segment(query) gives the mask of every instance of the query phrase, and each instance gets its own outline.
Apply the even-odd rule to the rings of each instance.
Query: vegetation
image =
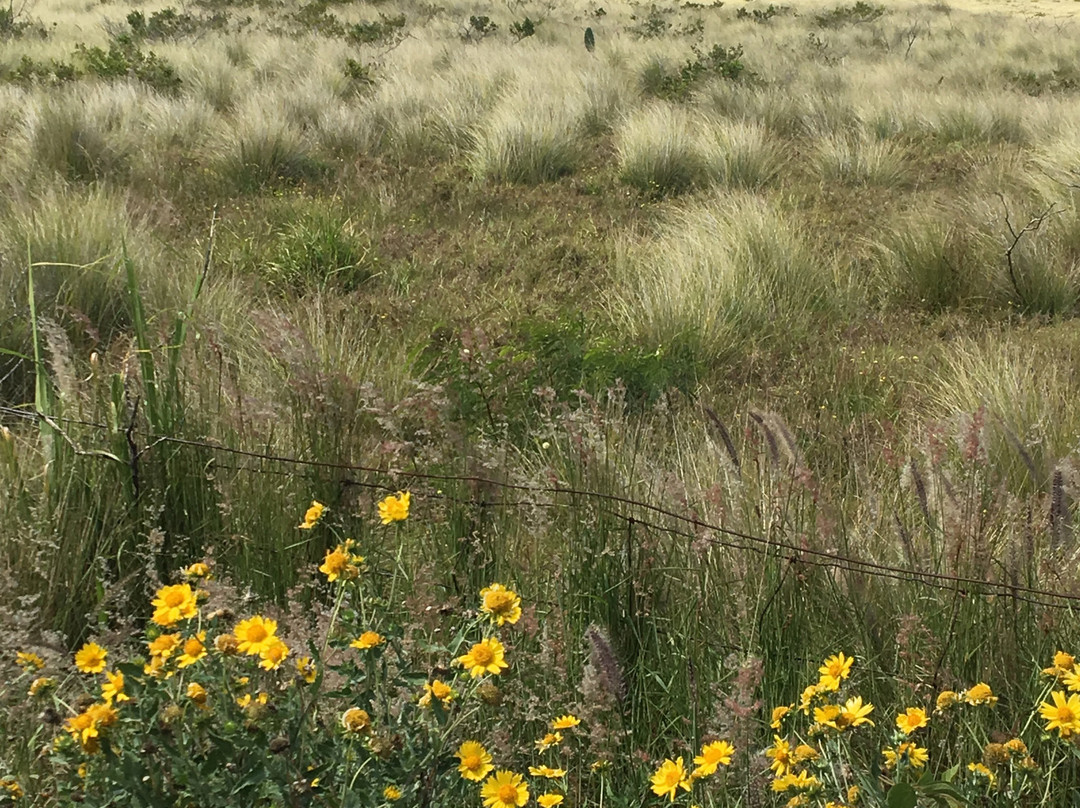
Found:
[[[1075,113],[1077,20],[944,6],[669,4],[444,8],[403,0],[372,3],[205,0],[182,7],[41,3],[0,13],[0,407],[0,805],[342,806],[646,806],[1072,806],[1080,777],[1076,609],[1080,318],[1080,128]]]

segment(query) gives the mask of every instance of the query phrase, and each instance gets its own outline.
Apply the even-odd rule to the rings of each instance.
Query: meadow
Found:
[[[1080,494],[1080,328],[1080,19],[1069,2],[994,3],[504,2],[193,0],[181,4],[36,0],[0,10],[0,805],[249,806],[799,806],[1073,806],[1080,781],[1080,591],[1075,506]]]

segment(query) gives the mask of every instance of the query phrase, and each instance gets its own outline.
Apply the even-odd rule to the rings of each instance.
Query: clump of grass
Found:
[[[983,340],[961,339],[952,344],[931,383],[932,412],[941,418],[952,418],[958,413],[972,413],[984,406],[989,414],[985,424],[987,460],[996,473],[1015,491],[1044,490],[1056,465],[1073,452],[1080,424],[1070,403],[1080,394],[1074,375],[1070,372],[1071,354],[1078,347],[1075,330],[1067,326],[1056,326],[1032,345],[1025,346],[1005,336]]]
[[[855,185],[868,185],[889,188],[903,187],[910,182],[911,172],[904,150],[889,141],[841,136],[823,139],[818,145],[814,161],[823,181]]]
[[[879,245],[880,266],[884,280],[886,297],[934,312],[957,307],[962,304],[988,300],[992,291],[992,268],[998,260],[984,234],[969,225],[963,216],[946,210],[934,210],[915,214],[896,224]]]
[[[266,186],[280,183],[291,184],[319,178],[324,173],[324,166],[315,156],[304,134],[286,120],[285,108],[256,106],[243,115],[229,135],[216,160],[215,172],[226,188],[243,193],[254,191]]]
[[[645,193],[660,195],[681,193],[709,183],[710,167],[700,148],[699,126],[701,121],[685,109],[669,103],[656,103],[635,112],[624,119],[616,130],[617,161],[621,180]]]
[[[142,102],[139,92],[132,86],[100,86],[89,92],[62,91],[41,99],[28,109],[21,127],[21,155],[28,171],[53,173],[66,180],[86,182],[105,178],[122,179],[127,173],[136,148],[135,119]]]
[[[713,143],[709,150],[715,156],[710,161],[713,165],[712,170],[720,184],[730,187],[754,189],[768,184],[780,174],[787,161],[787,151],[783,143],[768,135],[763,127],[755,123],[716,121],[710,126]]]
[[[584,148],[577,105],[570,102],[537,105],[528,103],[525,96],[516,96],[501,104],[480,128],[470,160],[474,177],[499,182],[534,184],[552,181],[574,172],[584,158]]]
[[[745,343],[794,334],[804,323],[808,313],[827,311],[839,300],[829,269],[819,261],[792,217],[764,198],[743,194],[714,196],[704,204],[687,206],[676,212],[657,241],[640,247],[625,259],[625,275],[615,312],[629,331],[650,345],[690,345],[699,356],[716,362],[745,347]]]

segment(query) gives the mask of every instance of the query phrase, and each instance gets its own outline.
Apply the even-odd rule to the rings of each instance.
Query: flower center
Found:
[[[476,662],[481,665],[488,665],[494,658],[494,654],[490,647],[486,645],[478,645],[473,651],[473,657]]]
[[[479,755],[474,754],[465,757],[462,762],[463,766],[467,769],[472,770],[479,769],[481,765],[481,759]]]
[[[264,641],[268,635],[262,626],[256,624],[250,627],[247,633],[247,638],[249,642],[258,643]]]
[[[510,784],[505,784],[499,787],[498,795],[501,802],[511,804],[515,804],[517,799],[518,793],[517,786]]]
[[[180,606],[184,601],[184,593],[177,591],[171,591],[166,594],[165,601],[170,608],[174,608]]]

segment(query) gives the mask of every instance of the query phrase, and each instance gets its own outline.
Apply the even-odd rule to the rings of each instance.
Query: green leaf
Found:
[[[917,796],[915,790],[909,785],[905,783],[897,783],[889,791],[887,797],[887,802],[888,808],[914,808],[917,804]]]

